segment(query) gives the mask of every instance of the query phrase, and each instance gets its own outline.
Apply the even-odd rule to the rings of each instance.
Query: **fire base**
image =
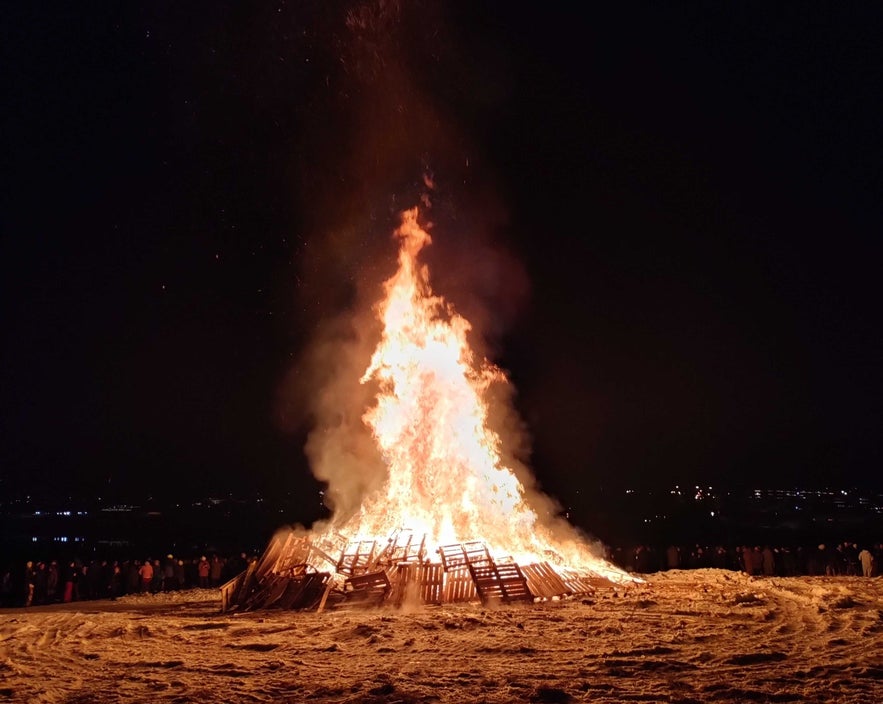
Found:
[[[248,569],[221,587],[222,611],[227,612],[264,609],[311,610],[357,606],[392,606],[478,602],[482,604],[528,602],[594,593],[600,587],[610,587],[614,584],[600,575],[583,575],[553,567],[547,561],[521,566],[510,558],[494,559],[484,542],[470,542],[442,546],[437,549],[438,561],[428,559],[424,538],[417,539],[411,532],[399,531],[382,544],[375,540],[350,541],[338,535],[304,536],[293,532],[277,534],[270,542],[262,557],[249,565]]]

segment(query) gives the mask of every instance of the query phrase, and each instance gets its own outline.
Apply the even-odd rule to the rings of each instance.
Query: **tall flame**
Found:
[[[375,308],[382,327],[382,337],[360,382],[378,385],[376,403],[362,417],[373,433],[388,471],[388,479],[380,489],[364,500],[358,512],[338,529],[341,533],[366,539],[387,536],[401,528],[425,535],[428,547],[476,540],[483,541],[495,556],[509,555],[519,562],[548,561],[564,567],[596,573],[620,581],[628,575],[597,556],[575,529],[559,519],[556,525],[540,520],[515,472],[503,463],[500,436],[489,427],[485,392],[492,383],[507,381],[502,370],[483,359],[477,363],[466,337],[472,326],[441,297],[432,293],[427,266],[418,263],[418,254],[432,239],[418,223],[417,208],[403,212],[401,225],[394,234],[400,241],[397,272],[384,283],[385,297]]]

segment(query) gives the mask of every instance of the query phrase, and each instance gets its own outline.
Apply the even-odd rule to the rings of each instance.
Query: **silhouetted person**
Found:
[[[48,580],[45,562],[37,562],[34,578],[34,604],[43,604],[47,603],[47,582]]]
[[[11,607],[13,604],[13,579],[11,569],[5,569],[0,580],[0,606],[5,607]]]
[[[155,594],[161,592],[163,589],[164,576],[161,564],[159,558],[153,561],[153,574],[150,586],[150,591]]]
[[[223,565],[223,561],[216,553],[212,557],[210,567],[210,582],[212,587],[218,587],[221,583],[221,577]]]
[[[680,548],[675,545],[669,545],[666,551],[666,568],[669,570],[678,569],[680,566]]]
[[[30,607],[33,603],[36,584],[35,585],[36,575],[33,562],[31,561],[27,561],[25,567],[23,584],[24,582],[24,607]]]
[[[65,570],[63,600],[66,604],[77,600],[79,596],[78,585],[79,572],[76,563],[71,561]]]
[[[140,561],[136,560],[133,560],[126,565],[126,571],[125,585],[127,594],[139,593],[141,586]]]
[[[172,554],[168,554],[164,563],[163,564],[163,589],[166,591],[170,591],[177,588],[177,583],[175,579],[175,561]]]
[[[764,576],[775,576],[775,555],[773,551],[768,545],[763,548],[761,555],[762,569]]]
[[[52,560],[47,568],[47,575],[46,594],[48,603],[53,603],[57,601],[58,595],[59,582],[60,578],[58,564],[56,560]]]
[[[174,577],[178,589],[183,590],[186,586],[186,573],[183,559],[178,559],[174,566]]]
[[[111,567],[111,574],[109,584],[109,595],[112,600],[117,599],[122,594],[123,586],[123,576],[122,569],[118,562],[116,560]]]

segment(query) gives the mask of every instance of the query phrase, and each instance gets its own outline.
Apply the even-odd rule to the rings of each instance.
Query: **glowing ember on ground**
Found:
[[[421,250],[432,242],[430,236],[418,222],[417,208],[402,213],[402,222],[395,234],[400,243],[397,272],[384,284],[385,296],[375,309],[382,325],[382,337],[360,382],[378,385],[376,403],[363,415],[363,421],[370,427],[388,470],[388,479],[380,489],[364,499],[358,512],[341,522],[332,521],[333,530],[354,540],[383,540],[401,529],[425,536],[428,560],[440,545],[473,541],[484,542],[495,559],[507,556],[522,564],[548,562],[556,566],[621,581],[631,577],[594,554],[586,540],[570,525],[551,516],[540,517],[515,472],[502,461],[501,438],[489,426],[485,393],[492,383],[508,383],[502,370],[485,360],[477,360],[466,338],[472,326],[430,287],[428,268],[417,260]]]

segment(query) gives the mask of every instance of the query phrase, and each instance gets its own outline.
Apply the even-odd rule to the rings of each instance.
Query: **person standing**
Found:
[[[668,546],[666,553],[666,570],[672,570],[680,568],[680,548],[673,544]]]
[[[10,569],[5,569],[0,580],[0,607],[10,607],[14,605],[13,592],[13,577]]]
[[[63,596],[64,603],[69,603],[78,599],[78,589],[77,585],[79,572],[78,567],[75,561],[71,561],[66,569],[65,578],[65,584]]]
[[[776,571],[775,568],[775,556],[771,547],[767,545],[763,549],[761,555],[762,572],[764,576],[774,576]]]
[[[138,571],[141,580],[140,589],[141,593],[147,593],[150,589],[154,574],[154,569],[150,558],[148,558],[141,566]]]
[[[186,588],[186,572],[183,559],[178,559],[174,566],[174,577],[177,589],[182,590]]]
[[[36,585],[36,573],[34,567],[34,563],[31,561],[27,561],[25,568],[24,590],[25,604],[24,602],[25,607],[29,607],[33,604]]]
[[[223,565],[223,562],[217,554],[214,554],[211,559],[210,572],[211,587],[219,587],[221,583],[221,577]]]
[[[873,555],[867,548],[863,548],[858,555],[858,559],[861,564],[863,576],[867,577],[871,577],[873,573],[874,561]]]
[[[199,588],[208,588],[209,584],[210,564],[205,556],[202,556],[198,564]]]
[[[177,588],[175,577],[175,562],[173,554],[168,554],[164,563],[163,564],[163,591],[171,591]]]
[[[56,560],[52,560],[47,569],[47,603],[53,603],[57,601],[57,594],[59,583],[59,568]]]
[[[155,594],[163,591],[164,574],[162,568],[160,560],[157,559],[153,561],[153,574],[150,589],[151,593]]]
[[[110,599],[115,600],[122,595],[123,584],[123,575],[121,567],[117,561],[114,561],[111,569],[110,586]]]

